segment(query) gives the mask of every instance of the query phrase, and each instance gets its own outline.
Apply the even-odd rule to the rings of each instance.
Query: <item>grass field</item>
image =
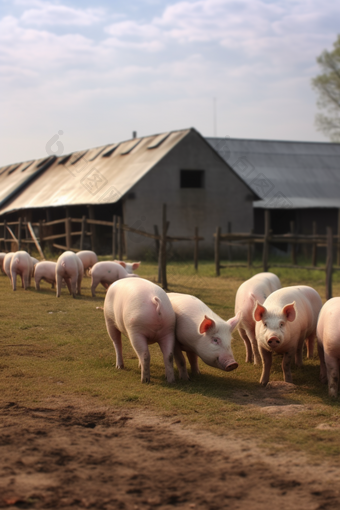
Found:
[[[106,330],[102,310],[95,308],[103,305],[105,290],[98,287],[96,299],[91,297],[89,277],[84,279],[81,298],[73,299],[64,287],[58,300],[49,285],[42,283],[42,291],[20,289],[13,293],[8,278],[0,274],[1,325],[0,342],[0,389],[2,402],[14,401],[36,406],[48,397],[79,396],[99,404],[148,409],[165,416],[176,416],[185,424],[189,424],[221,434],[236,433],[241,437],[250,437],[270,449],[286,448],[308,452],[318,458],[332,457],[334,461],[340,452],[339,432],[340,424],[339,400],[331,400],[327,394],[327,388],[319,383],[319,363],[316,353],[313,360],[305,360],[303,369],[292,368],[295,390],[281,388],[280,393],[261,387],[259,383],[261,368],[245,363],[245,348],[237,333],[234,334],[233,351],[240,368],[230,373],[219,371],[200,362],[201,375],[193,377],[189,382],[177,381],[175,385],[168,385],[165,380],[163,360],[158,345],[151,346],[151,384],[141,385],[137,358],[127,339],[123,338],[123,352],[126,370],[115,370],[115,352]],[[207,262],[201,264],[196,275],[191,263],[178,262],[168,265],[168,282],[171,291],[193,294],[202,300],[225,320],[233,316],[235,294],[239,285],[258,271],[238,268],[224,269],[220,278],[214,277],[214,265]],[[325,273],[303,270],[274,269],[284,286],[301,284],[312,285],[325,301]],[[156,264],[143,263],[137,274],[156,282]],[[282,381],[281,358],[274,357],[270,381]],[[294,414],[265,413],[267,407],[276,406],[292,406],[299,411]],[[340,277],[335,275],[333,281],[333,295],[340,295]]]

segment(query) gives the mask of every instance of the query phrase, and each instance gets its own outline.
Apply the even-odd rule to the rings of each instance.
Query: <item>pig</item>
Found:
[[[317,327],[317,340],[318,352],[320,360],[320,378],[321,382],[326,384],[328,380],[328,390],[329,396],[336,398],[338,394],[339,376],[340,350],[340,297],[334,297],[326,302],[323,306],[319,315]]]
[[[75,298],[76,297],[76,293],[81,294],[81,283],[83,276],[84,270],[83,265],[79,257],[77,257],[75,253],[71,251],[65,251],[58,259],[56,265],[55,274],[56,284],[56,296],[59,297],[61,293],[62,279],[64,279],[71,295]]]
[[[256,275],[242,283],[237,291],[235,301],[235,315],[241,311],[241,319],[238,325],[238,331],[245,344],[246,350],[246,362],[251,362],[254,358],[254,364],[260,364],[261,360],[255,335],[255,322],[253,315],[254,305],[257,300],[261,305],[272,292],[282,287],[279,279],[275,274],[268,272],[264,272]]]
[[[119,264],[130,274],[131,274],[136,270],[138,269],[141,263],[142,262],[136,262],[130,263],[122,261],[116,260],[114,262]]]
[[[306,286],[291,286],[274,291],[262,304],[256,302],[254,309],[255,333],[263,364],[263,369],[260,381],[261,385],[266,385],[269,380],[273,352],[283,355],[282,368],[285,382],[292,383],[291,367],[291,360],[294,355],[297,366],[302,367],[302,355],[304,340],[307,339],[308,354],[312,356],[316,332],[317,320],[322,304],[320,296],[313,288]]]
[[[87,270],[91,268],[98,262],[98,258],[95,252],[93,251],[88,250],[84,250],[76,253],[76,254],[81,260],[83,264],[84,268],[84,272],[85,274]]]
[[[115,348],[116,356],[116,368],[120,369],[124,367],[122,352],[121,332],[128,337],[139,359],[141,370],[141,383],[146,383],[150,381],[150,356],[148,344],[158,343],[162,352],[165,366],[166,379],[170,384],[175,381],[173,362],[175,339],[175,315],[169,299],[164,290],[150,281],[138,278],[124,278],[113,283],[108,289],[104,304],[104,313],[107,330]]]
[[[39,260],[31,256],[32,261],[33,265],[34,268],[35,266],[39,261]]]
[[[0,269],[3,274],[6,274],[3,267],[3,262],[6,255],[6,253],[2,252],[0,252]]]
[[[15,252],[10,252],[6,254],[3,261],[3,269],[5,273],[10,279],[11,281],[10,267],[11,261],[13,256]]]
[[[114,282],[120,279],[125,278],[129,276],[128,272],[119,264],[112,261],[104,261],[102,262],[97,262],[92,268],[90,272],[91,278],[91,288],[92,296],[95,297],[95,290],[100,282],[106,289]]]
[[[175,350],[175,360],[179,370],[183,370],[186,373],[184,378],[188,378],[185,360],[182,351],[186,351],[191,368],[192,373],[199,375],[198,356],[207,364],[225,371],[230,371],[236,369],[238,365],[233,356],[231,346],[232,332],[238,324],[241,314],[239,313],[234,317],[226,321],[213,312],[210,308],[197,298],[191,295],[176,293],[169,293],[168,295],[176,316],[176,324],[175,335],[176,339]]]
[[[41,280],[43,280],[50,284],[52,284],[52,288],[54,288],[56,281],[56,269],[57,263],[50,261],[40,261],[35,266],[34,274],[35,286],[36,290],[40,290],[40,284]]]
[[[33,263],[32,259],[29,254],[25,251],[18,251],[13,254],[10,265],[10,272],[13,290],[16,291],[16,285],[17,275],[21,275],[22,285],[26,291],[31,284],[31,280],[33,269]]]

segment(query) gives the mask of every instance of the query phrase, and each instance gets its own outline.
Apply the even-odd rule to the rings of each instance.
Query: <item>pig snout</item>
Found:
[[[225,368],[225,370],[229,372],[230,371],[234,370],[238,368],[238,364],[235,360],[231,360],[233,361],[228,362]]]
[[[224,370],[229,372],[238,368],[238,363],[231,357],[227,359],[223,358],[225,359],[218,358],[217,361],[217,365]]]
[[[272,348],[275,348],[279,346],[281,342],[279,338],[275,336],[271,336],[267,341],[268,346]]]

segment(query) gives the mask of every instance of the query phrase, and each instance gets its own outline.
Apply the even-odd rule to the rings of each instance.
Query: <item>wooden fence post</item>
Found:
[[[112,237],[112,258],[115,259],[116,259],[117,255],[117,222],[116,215],[113,215]]]
[[[166,255],[167,241],[166,237],[169,224],[166,217],[167,209],[166,204],[163,204],[162,225],[162,236],[160,244],[161,248],[160,247],[161,258],[160,256],[161,276],[161,283],[164,290],[168,289],[167,279],[166,264]]]
[[[123,259],[123,255],[122,236],[122,218],[120,215],[118,218],[118,259],[121,260]]]
[[[232,261],[232,248],[231,243],[228,242],[228,257],[229,261]],[[230,222],[228,222],[227,230],[228,234],[231,234],[232,232],[232,223]]]
[[[247,260],[248,268],[251,268],[252,264],[252,244],[250,241],[248,244],[248,249]],[[250,232],[250,234],[253,234],[253,228]]]
[[[312,265],[315,267],[317,264],[317,242],[314,242],[312,246]],[[316,222],[313,222],[313,236],[316,236],[317,234],[317,226]]]
[[[96,225],[94,224],[90,224],[91,238],[91,246],[92,250],[96,252],[97,248],[97,242],[96,229]],[[89,219],[95,219],[94,208],[93,204],[92,206],[91,204],[89,207],[88,205],[89,211]]]
[[[221,228],[219,227],[216,228],[215,241],[215,272],[216,276],[220,276],[220,240]]]
[[[292,263],[293,265],[297,265],[297,261],[296,250],[297,246],[295,242],[293,242],[291,246],[292,254]],[[293,236],[296,232],[295,231],[295,223],[296,222],[292,221],[290,223],[290,231]]]
[[[269,240],[270,222],[270,213],[268,209],[266,209],[264,215],[264,233],[263,254],[263,271],[266,272],[268,271],[268,259],[269,243],[268,238]]]
[[[66,244],[67,250],[70,250],[71,248],[72,243],[71,234],[71,218],[67,217],[66,219],[65,217],[65,226],[66,240]]]
[[[25,238],[27,242],[29,238],[28,226],[27,217],[24,218],[25,228]],[[31,254],[31,243],[26,243],[26,249],[29,254]]]
[[[160,283],[161,283],[161,277],[162,279],[161,272],[161,250],[160,252],[161,245],[160,241],[157,239],[155,239],[156,251],[158,263],[158,275],[157,282]],[[157,236],[159,236],[159,232],[158,227],[157,225],[154,225],[154,234]]]
[[[18,224],[18,251],[21,251],[21,244],[22,228],[22,219],[23,218],[19,217]]]
[[[328,300],[332,298],[332,283],[333,261],[333,240],[332,229],[331,227],[327,227],[327,249],[326,272],[326,299]]]
[[[81,252],[84,248],[84,244],[86,232],[86,217],[84,214],[82,217],[81,229],[80,246],[80,247]]]
[[[44,238],[43,227],[44,229],[43,221],[41,220],[39,220],[39,243],[41,247],[42,250],[44,250]]]
[[[198,241],[199,235],[199,231],[198,227],[195,227],[195,232],[194,237],[195,235],[194,248],[194,265],[196,272],[198,268],[198,257],[199,239]]]
[[[7,222],[4,218],[3,226],[4,225],[3,237],[4,241],[4,249],[6,253],[7,251],[7,243],[6,239],[7,237]]]
[[[337,233],[338,237],[337,242],[337,266],[339,266],[340,264],[340,208],[338,211],[338,226]]]

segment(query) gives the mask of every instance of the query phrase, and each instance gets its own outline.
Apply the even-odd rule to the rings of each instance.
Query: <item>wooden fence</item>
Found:
[[[220,269],[228,267],[250,267],[260,268],[265,272],[272,268],[276,267],[296,269],[305,269],[325,272],[326,288],[326,299],[332,298],[332,272],[340,270],[340,235],[333,235],[331,227],[327,227],[325,235],[316,234],[316,228],[314,224],[312,235],[296,234],[292,224],[290,233],[278,235],[273,235],[269,227],[269,214],[265,214],[265,230],[264,234],[242,233],[231,233],[221,234],[221,227],[217,227],[214,237],[215,243],[215,268],[216,276],[220,276]],[[227,266],[220,265],[220,246],[222,242],[228,242],[230,245],[234,243],[238,245],[247,245],[248,251],[247,264],[231,264]],[[278,264],[269,262],[269,248],[270,244],[279,244],[281,243],[290,244],[292,248],[291,252],[292,258],[292,264]],[[297,260],[296,247],[300,244],[307,244],[311,246],[312,264],[307,266],[298,265]],[[252,259],[253,249],[255,244],[262,244],[262,264],[255,266]],[[319,246],[326,247],[326,262],[324,266],[317,266],[316,253]],[[333,249],[336,242],[337,249],[337,266],[333,265]]]
[[[47,222],[45,220],[37,222],[30,222],[21,218],[15,222],[6,222],[0,223],[0,228],[3,227],[3,236],[0,240],[0,247],[3,242],[5,252],[10,251],[12,243],[16,244],[16,249],[20,250],[25,246],[29,252],[33,243],[44,261],[44,246],[46,242],[51,243],[53,247],[62,250],[80,251],[84,249],[86,235],[91,238],[91,248],[96,252],[96,226],[100,225],[110,228],[112,233],[112,257],[122,260],[124,253],[124,231],[146,237],[155,241],[158,255],[158,280],[164,289],[168,288],[166,266],[166,248],[168,242],[189,241],[194,241],[194,266],[197,271],[199,254],[199,244],[204,238],[199,236],[199,230],[196,226],[193,236],[182,237],[176,236],[168,236],[169,223],[167,219],[167,207],[164,203],[162,212],[161,233],[159,233],[158,226],[154,225],[154,233],[150,233],[134,228],[122,223],[122,218],[114,215],[111,221],[90,219],[85,216],[78,218],[69,217]],[[64,232],[51,235],[45,235],[45,228],[64,224]],[[79,249],[72,246],[74,237],[78,237]],[[78,230],[72,231],[73,223],[80,225]],[[58,239],[64,239],[64,244],[54,243]],[[35,228],[40,232],[36,235]],[[21,236],[24,230],[25,235]],[[16,230],[16,234],[12,230]]]

